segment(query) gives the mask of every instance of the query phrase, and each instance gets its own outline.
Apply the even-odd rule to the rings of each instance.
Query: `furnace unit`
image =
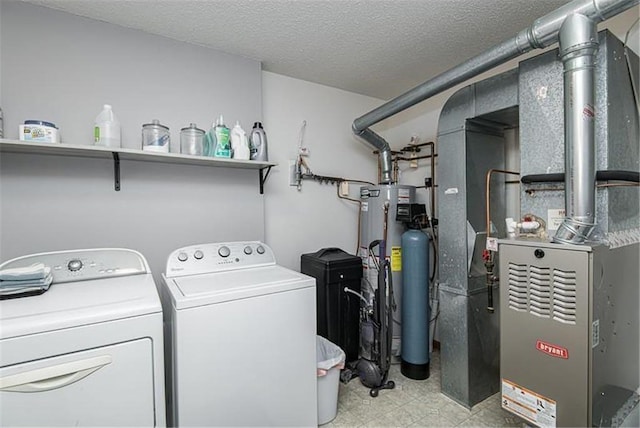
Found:
[[[639,377],[639,296],[638,273],[639,247],[637,243],[616,248],[604,246],[575,245],[519,240],[501,240],[500,244],[501,360],[502,407],[538,426],[621,426],[623,421],[637,416]]]

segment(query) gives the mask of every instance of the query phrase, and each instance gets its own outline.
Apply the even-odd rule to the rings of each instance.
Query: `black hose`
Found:
[[[635,171],[613,170],[608,171],[597,171],[596,176],[596,181],[623,181],[639,183],[640,181],[640,172]]]
[[[565,173],[554,173],[550,174],[536,174],[523,176],[520,181],[524,184],[541,183],[547,183],[564,182],[565,178]]]
[[[596,171],[596,181],[623,181],[639,183],[640,181],[640,172],[635,171],[613,170]],[[523,176],[520,181],[524,184],[565,182],[565,173],[552,173],[550,174],[536,174]]]

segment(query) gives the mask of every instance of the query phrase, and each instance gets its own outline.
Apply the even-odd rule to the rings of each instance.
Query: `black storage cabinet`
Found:
[[[324,337],[337,345],[345,351],[347,363],[358,359],[359,343],[359,328],[360,300],[358,296],[344,291],[345,287],[360,293],[363,271],[361,258],[350,254],[338,248],[325,248],[313,253],[301,255],[301,272],[305,274],[316,278],[317,306],[317,334]]]

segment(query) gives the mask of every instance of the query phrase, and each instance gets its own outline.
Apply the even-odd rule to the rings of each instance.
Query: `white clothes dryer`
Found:
[[[317,426],[315,279],[277,265],[271,248],[259,242],[233,242],[229,243],[195,245],[176,250],[169,256],[161,294],[166,316],[167,365],[169,421],[176,426]]]
[[[44,294],[0,301],[0,426],[165,426],[162,309],[155,284],[146,261],[140,253],[124,249],[90,249],[36,254],[13,259],[0,265],[0,269],[24,267],[40,262],[52,268],[54,282]]]

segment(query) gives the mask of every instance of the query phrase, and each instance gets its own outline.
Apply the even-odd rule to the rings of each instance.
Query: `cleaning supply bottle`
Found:
[[[229,128],[224,124],[224,120],[221,114],[216,123],[215,128],[215,135],[217,141],[214,156],[222,158],[231,158],[230,133]]]
[[[98,146],[113,147],[121,147],[121,132],[120,123],[113,112],[111,105],[105,104],[102,111],[96,118],[94,128],[94,144]]]
[[[261,122],[255,122],[249,138],[250,150],[250,159],[258,161],[266,162],[268,161],[267,144],[267,138]]]
[[[245,132],[237,121],[230,134],[232,153],[234,159],[243,160],[249,160],[250,156],[250,153],[248,145],[248,140]]]
[[[217,144],[217,141],[215,129],[216,123],[212,123],[211,128],[205,133],[203,141],[203,156],[214,157]]]

